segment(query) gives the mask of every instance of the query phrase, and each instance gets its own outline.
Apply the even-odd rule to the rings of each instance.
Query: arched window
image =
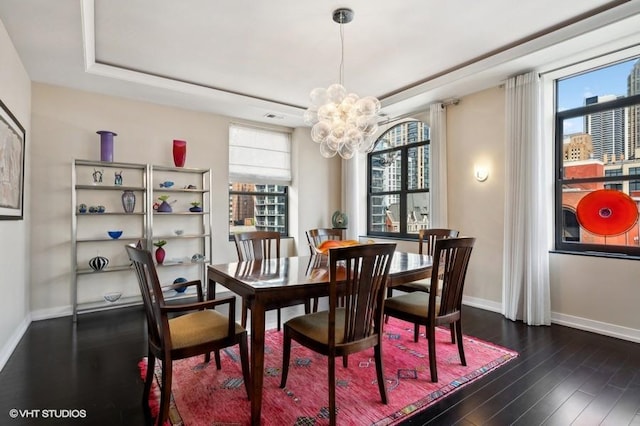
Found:
[[[430,228],[429,176],[430,160],[429,127],[420,121],[407,121],[394,126],[381,135],[374,145],[372,152],[368,154],[368,191],[367,212],[368,220],[367,227],[369,235],[404,237],[415,237],[420,229]]]

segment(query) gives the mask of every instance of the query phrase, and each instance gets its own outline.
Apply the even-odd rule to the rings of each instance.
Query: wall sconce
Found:
[[[486,181],[489,175],[489,171],[487,167],[485,166],[476,165],[474,168],[474,175],[476,179],[478,182],[482,182]]]

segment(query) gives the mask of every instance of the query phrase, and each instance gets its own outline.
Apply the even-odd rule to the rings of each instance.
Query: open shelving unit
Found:
[[[204,283],[207,263],[211,260],[211,244],[212,174],[210,169],[180,168],[142,164],[93,161],[75,159],[72,164],[71,229],[71,268],[73,311],[74,322],[81,313],[135,305],[141,303],[137,281],[123,245],[139,243],[154,252],[154,242],[162,239],[169,242],[165,248],[168,254],[163,264],[157,266],[159,276],[162,283],[169,285],[179,276],[190,280],[199,279]],[[174,198],[173,213],[160,213],[153,209],[159,195],[168,195]],[[122,197],[123,191],[132,191],[137,196],[134,212],[125,212]],[[89,265],[89,260],[97,255],[109,258],[109,264],[102,270],[93,270]],[[190,288],[185,294],[169,290],[164,295],[167,300],[190,297],[196,292]],[[121,293],[120,298],[112,303],[103,298],[106,293]],[[110,230],[123,230],[122,237],[113,240],[106,232]],[[192,212],[188,210],[194,200],[201,203],[202,212]],[[89,207],[104,206],[104,213],[88,213]],[[159,184],[168,181],[175,182],[171,188],[161,188]],[[191,261],[193,254],[201,254],[203,259],[196,262]],[[93,181],[97,170],[102,176],[101,181]],[[82,213],[78,207],[84,203],[88,210]],[[117,172],[123,177],[119,183],[115,178]],[[178,229],[184,230],[180,236],[175,233]]]

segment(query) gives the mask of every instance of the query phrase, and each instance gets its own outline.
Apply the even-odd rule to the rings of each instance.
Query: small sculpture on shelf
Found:
[[[103,180],[103,176],[104,170],[102,170],[94,169],[94,172],[92,173],[93,183],[96,184],[101,184]]]
[[[156,211],[163,213],[171,213],[172,209],[171,205],[168,201],[169,196],[167,195],[163,195],[158,197],[158,198],[161,202],[158,207]]]
[[[95,271],[100,271],[104,269],[109,263],[109,259],[105,257],[101,256],[98,255],[98,256],[91,258],[88,263],[91,268]]]
[[[200,207],[201,202],[196,201],[195,202],[191,202],[192,207],[190,208],[189,209],[190,212],[203,212],[202,207]]]
[[[161,241],[154,242],[153,245],[157,247],[155,254],[156,262],[159,264],[163,264],[166,254],[165,250],[164,250],[163,246],[167,244],[167,240],[159,240]]]
[[[118,171],[114,172],[115,177],[114,180],[114,185],[117,186],[121,186],[123,185],[123,181],[122,172],[123,171],[117,172]]]
[[[165,181],[159,184],[160,188],[171,188],[174,184],[174,182],[172,181]]]
[[[83,214],[87,213],[88,209],[87,205],[83,203],[78,205],[78,213]]]

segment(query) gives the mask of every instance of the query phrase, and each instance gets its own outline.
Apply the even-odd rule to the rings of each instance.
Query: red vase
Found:
[[[186,141],[180,140],[173,140],[173,155],[174,163],[176,167],[183,167],[185,163],[186,159]]]
[[[165,257],[166,254],[164,249],[162,247],[158,247],[155,252],[155,257],[158,264],[163,264]]]

